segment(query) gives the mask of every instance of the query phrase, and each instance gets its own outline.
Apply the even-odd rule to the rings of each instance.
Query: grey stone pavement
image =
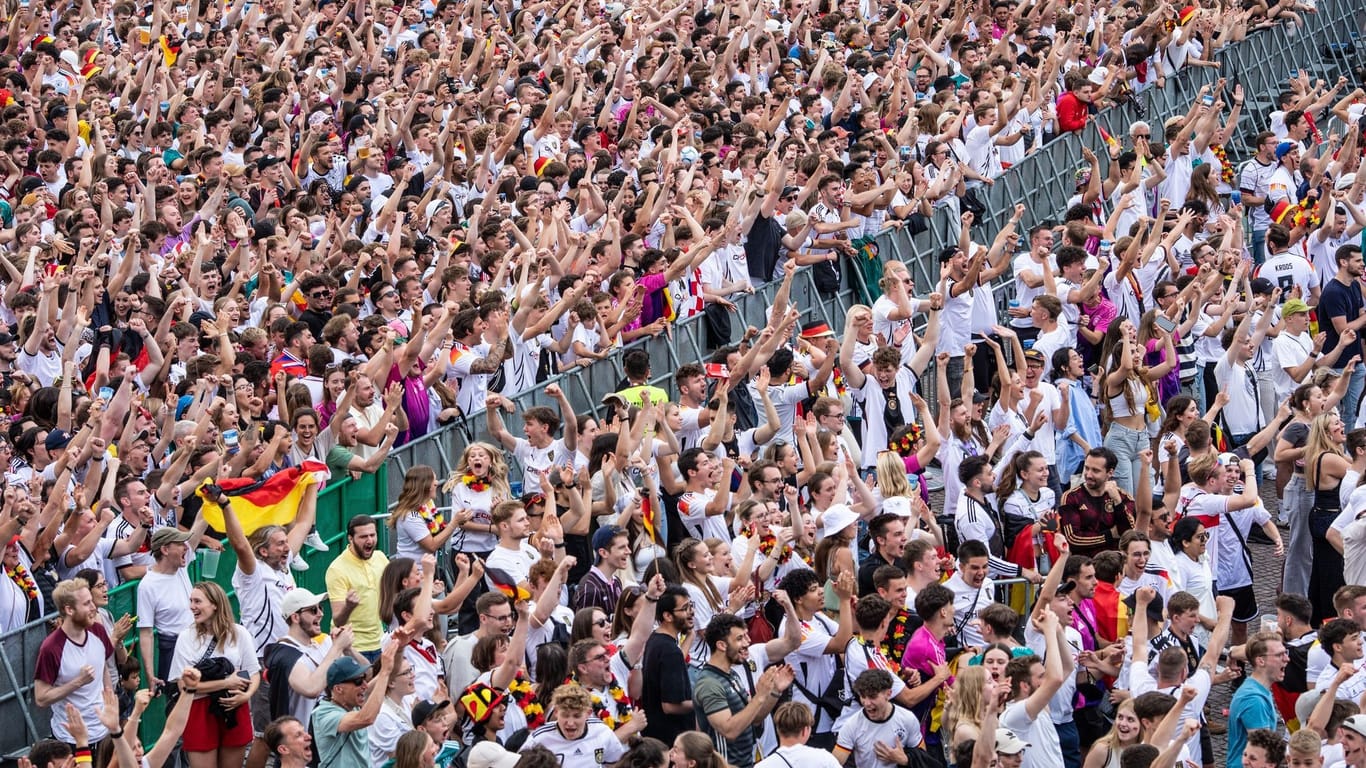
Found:
[[[1259,607],[1259,616],[1274,612],[1274,601],[1280,590],[1283,559],[1275,556],[1273,545],[1250,541],[1254,576],[1254,589]],[[1232,690],[1229,684],[1215,687],[1211,692],[1207,713],[1213,718],[1224,721]],[[1276,483],[1269,479],[1260,489],[1264,506],[1276,517],[1278,508],[1278,501],[1275,494]],[[1226,737],[1217,734],[1212,739],[1216,757],[1213,765],[1219,767],[1225,764]],[[1282,524],[1281,531],[1283,541],[1288,541],[1288,530]]]

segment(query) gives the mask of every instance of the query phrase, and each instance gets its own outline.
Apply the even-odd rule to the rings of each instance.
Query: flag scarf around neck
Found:
[[[331,476],[325,464],[309,460],[298,466],[285,469],[262,481],[251,478],[229,478],[221,480],[219,484],[230,501],[245,534],[249,536],[256,530],[267,525],[287,526],[294,520],[304,493],[310,485],[326,483]],[[205,481],[195,492],[203,501],[202,513],[207,523],[216,530],[225,530],[222,507],[204,497]]]

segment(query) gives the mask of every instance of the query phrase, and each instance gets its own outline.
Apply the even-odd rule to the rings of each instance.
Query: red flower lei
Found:
[[[903,607],[898,609],[896,614],[889,623],[887,633],[881,644],[882,655],[890,662],[899,665],[899,661],[903,658],[909,638],[907,623],[911,613]]]
[[[1235,172],[1233,167],[1230,163],[1225,149],[1222,145],[1214,144],[1209,147],[1212,152],[1220,162],[1221,166],[1221,179],[1225,184],[1232,185],[1235,179]]]
[[[630,721],[633,715],[633,703],[629,697],[613,676],[612,680],[608,687],[608,692],[614,706],[609,708],[607,703],[602,700],[598,690],[585,687],[590,694],[593,715],[602,721],[610,729],[614,730]],[[582,685],[577,679],[576,675],[571,675],[565,682]]]
[[[477,477],[471,473],[466,473],[462,476],[461,480],[467,487],[476,492],[483,492],[489,488],[489,483],[487,478],[483,478]]]
[[[428,502],[418,509],[417,513],[420,518],[425,524],[430,534],[434,536],[440,533],[446,526],[446,522],[443,515],[435,506],[432,502]]]
[[[771,554],[777,546],[776,536],[770,533],[758,538],[758,550],[765,558]],[[789,542],[778,557],[779,566],[784,565],[790,561],[793,555],[798,553]],[[756,539],[756,533],[752,526],[742,526],[741,535],[751,540]],[[811,561],[805,554],[799,556],[809,565]]]
[[[516,704],[523,712],[528,722],[528,730],[534,730],[544,724],[546,720],[544,709],[537,699],[535,689],[527,678],[519,671],[508,689],[508,693],[512,695]]]
[[[13,569],[6,569],[6,575],[17,585],[23,590],[28,600],[32,600],[38,597],[38,591],[36,583],[27,568],[21,564],[17,564]]]

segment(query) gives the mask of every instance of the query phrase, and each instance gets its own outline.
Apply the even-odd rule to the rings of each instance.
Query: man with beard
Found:
[[[106,684],[105,665],[114,653],[114,646],[99,618],[88,584],[79,578],[59,583],[51,595],[60,617],[58,626],[40,645],[35,672],[34,695],[37,706],[51,708],[53,737],[68,743],[75,743],[68,725],[68,704],[80,714],[91,744],[97,744],[109,734],[96,713],[103,704],[103,692]]]
[[[745,621],[732,614],[721,613],[712,618],[705,631],[705,641],[712,654],[698,674],[692,697],[700,729],[712,738],[726,757],[728,763],[737,768],[751,768],[759,758],[756,748],[764,720],[778,702],[784,690],[791,687],[796,675],[790,667],[781,665],[766,669],[756,679],[754,696],[745,695],[743,686],[737,682],[735,674],[749,659],[750,639]]]
[[[1058,510],[1062,528],[1075,554],[1093,557],[1100,552],[1118,548],[1120,535],[1133,528],[1135,519],[1135,502],[1133,497],[1118,487],[1112,478],[1118,462],[1116,455],[1106,447],[1094,447],[1088,453],[1083,464],[1083,484],[1064,493],[1061,498]],[[1138,493],[1149,493],[1146,471],[1139,480]]]
[[[644,686],[641,705],[648,720],[642,734],[670,745],[680,733],[694,729],[696,722],[688,669],[678,638],[690,632],[693,627],[693,608],[688,592],[680,586],[669,586],[659,598],[656,609],[659,626],[647,642],[642,661],[643,678],[652,684]]]
[[[167,525],[152,533],[150,546],[154,561],[137,585],[137,624],[139,632],[139,651],[150,689],[156,692],[167,678],[178,634],[191,626],[194,620],[189,607],[190,581],[187,571],[188,561],[207,527],[206,517],[199,514],[189,533]],[[154,655],[154,631],[157,654]]]
[[[1040,583],[1043,579],[1036,571],[1024,568],[1007,560],[1006,522],[995,503],[987,498],[995,494],[995,475],[989,456],[972,456],[964,459],[959,466],[958,475],[963,488],[955,514],[954,522],[960,542],[974,541],[983,543],[987,551],[990,574],[997,578],[1017,578],[1022,576],[1034,583]]]
[[[525,508],[518,500],[500,502],[491,512],[492,525],[499,537],[497,545],[486,558],[486,571],[491,589],[496,589],[494,570],[498,571],[510,578],[512,584],[523,584],[529,581],[530,569],[536,561],[563,547],[563,541],[553,541],[543,534],[542,541],[550,551],[546,553],[540,552],[528,542],[533,531]]]
[[[471,655],[473,648],[480,639],[499,636],[510,636],[515,626],[515,615],[511,600],[500,591],[489,591],[479,596],[475,603],[475,611],[478,617],[478,625],[474,632],[452,637],[443,651],[443,658],[448,691],[462,691],[475,682],[480,672],[472,666]]]
[[[283,599],[297,586],[289,568],[292,554],[299,551],[312,526],[316,513],[317,485],[312,485],[304,491],[294,523],[289,529],[276,525],[262,526],[247,537],[228,497],[220,496],[219,503],[223,511],[224,527],[237,559],[231,582],[238,600],[242,624],[251,632],[258,648],[262,650],[289,632],[288,619],[292,612],[283,612]],[[263,681],[261,688],[268,688],[268,684]]]
[[[287,633],[265,648],[263,665],[269,678],[277,683],[269,687],[267,711],[269,721],[289,715],[307,722],[325,687],[327,671],[334,660],[352,653],[352,629],[344,627],[329,635],[322,632],[322,612],[320,605],[326,596],[314,594],[305,589],[297,588],[289,591],[280,603],[279,612],[287,627]],[[364,658],[354,655],[359,664]]]
[[[351,518],[347,525],[347,547],[328,567],[326,579],[334,626],[351,626],[354,632],[356,649],[372,663],[379,655],[383,629],[379,612],[379,584],[388,560],[385,554],[377,551],[377,527],[374,518],[361,514]]]

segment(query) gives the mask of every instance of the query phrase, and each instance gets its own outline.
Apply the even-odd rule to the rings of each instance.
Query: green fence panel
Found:
[[[319,493],[317,504],[317,527],[322,540],[330,547],[328,552],[315,552],[305,549],[303,556],[310,566],[309,571],[293,572],[297,586],[318,594],[326,594],[326,567],[339,549],[345,546],[345,530],[347,521],[356,514],[385,515],[388,508],[387,461],[377,472],[354,479],[346,477],[331,483]],[[220,584],[237,610],[236,594],[231,584],[237,561],[236,552],[221,538],[224,546],[213,574],[205,574],[202,550],[187,568],[192,583],[207,579]],[[136,615],[138,581],[129,581],[110,590],[108,611],[116,619],[126,614]],[[142,718],[139,735],[145,745],[151,745],[162,732],[165,720],[164,697],[157,696]],[[380,548],[387,550],[387,527],[380,523]],[[139,654],[136,629],[129,641],[130,653]],[[330,621],[330,604],[324,600],[325,621]],[[150,677],[145,669],[143,675],[144,684]]]

